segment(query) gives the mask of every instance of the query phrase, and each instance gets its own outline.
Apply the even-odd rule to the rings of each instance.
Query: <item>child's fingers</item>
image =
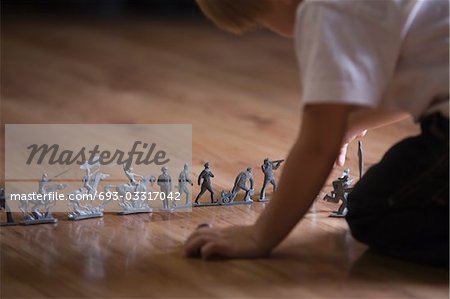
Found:
[[[200,228],[196,230],[187,238],[187,239],[185,243],[187,244],[192,241],[191,240],[200,236],[205,236],[203,235],[210,236],[215,236],[217,235],[217,231],[213,229],[209,228]]]
[[[229,252],[229,250],[228,246],[217,241],[213,241],[206,244],[201,248],[201,257],[204,259],[209,259],[215,256],[228,256]]]
[[[213,236],[203,235],[192,239],[188,242],[186,243],[185,248],[185,255],[191,257],[195,257],[200,255],[201,253],[201,249],[206,243],[211,242],[216,239]]]
[[[367,130],[362,131],[359,135],[358,134],[356,138],[361,138],[365,136],[367,134]]]
[[[211,228],[212,226],[211,224],[207,223],[201,223],[203,224],[199,224],[197,227],[197,229],[204,228]]]
[[[339,166],[343,166],[345,164],[346,154],[347,154],[348,142],[341,147],[341,149],[339,155],[337,159],[337,165]]]

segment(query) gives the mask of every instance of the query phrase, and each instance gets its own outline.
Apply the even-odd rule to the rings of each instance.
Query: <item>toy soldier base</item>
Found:
[[[192,205],[192,207],[203,207],[214,206],[218,206],[220,205],[219,202],[215,201],[217,202],[209,203],[198,203],[194,202]]]
[[[171,213],[175,211],[175,208],[173,207],[171,208],[164,207],[160,208],[155,208],[154,211],[156,212],[160,212]]]
[[[186,204],[176,204],[176,202],[174,202],[174,206],[172,208],[173,210],[177,210],[190,209],[193,207],[193,204],[190,203]]]
[[[234,201],[234,199],[230,191],[222,191],[219,197],[218,201],[217,201],[213,203],[193,203],[192,207],[203,207],[220,206],[245,205],[252,204],[253,200],[247,200]]]
[[[133,214],[148,213],[152,213],[153,209],[149,206],[147,202],[142,200],[134,201],[126,201],[124,200],[119,204],[122,209],[122,211],[118,212],[117,215],[128,215]]]
[[[103,212],[91,212],[81,213],[73,212],[68,214],[68,220],[74,221],[87,219],[94,218],[98,218],[103,217]]]
[[[143,207],[141,208],[135,208],[127,210],[122,211],[117,213],[117,215],[128,215],[133,214],[148,213],[152,213],[153,211],[153,209],[149,207]]]
[[[33,217],[33,215],[32,215],[28,214],[30,215],[25,216],[21,222],[20,220],[20,224],[22,225],[26,225],[45,224],[54,224],[58,222],[58,220],[54,218],[54,217],[50,215],[37,217]]]
[[[345,218],[345,217],[347,213],[348,212],[347,207],[344,206],[344,203],[342,203],[338,211],[333,211],[329,216],[329,217],[334,218]]]
[[[29,214],[24,217],[23,218],[19,223],[23,225],[42,224],[53,224],[58,222],[58,219],[52,218],[54,217],[50,215],[48,216],[43,216],[35,217],[31,214]]]
[[[245,199],[237,201],[234,201],[236,197],[237,193],[235,194],[234,194],[231,192],[222,191],[219,196],[219,202],[218,204],[222,206],[231,205],[246,205],[254,203],[252,199]],[[253,191],[249,194],[253,195]]]
[[[22,225],[45,224],[53,224],[58,222],[58,220],[54,218],[50,212],[43,213],[35,211],[31,212],[25,212],[23,218],[19,223]]]

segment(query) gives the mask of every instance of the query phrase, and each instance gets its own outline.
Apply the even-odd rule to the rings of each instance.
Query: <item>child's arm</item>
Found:
[[[366,134],[367,130],[374,129],[400,121],[410,117],[409,114],[402,112],[391,112],[382,110],[355,108],[349,115],[346,133],[344,137],[342,146],[336,162],[337,166],[344,166],[348,144],[356,138],[362,137]]]
[[[340,148],[347,123],[347,118],[350,111],[350,105],[313,105],[305,107],[300,135],[288,157],[281,176],[278,189],[268,207],[262,213],[255,225],[256,237],[268,251],[279,244],[306,213],[327,179]]]
[[[202,228],[193,233],[186,242],[186,254],[191,256],[199,254],[204,258],[216,255],[231,257],[255,257],[265,255],[281,242],[304,215],[319,192],[327,178],[331,170],[336,157],[340,149],[347,124],[347,118],[351,108],[349,105],[330,104],[306,106],[304,111],[301,131],[298,139],[287,158],[278,189],[269,205],[262,213],[254,225],[231,227],[223,229],[207,228]]]
[[[355,135],[365,130],[374,129],[394,123],[400,121],[409,117],[410,115],[404,112],[392,112],[383,110],[371,109],[356,109],[351,112],[349,116],[348,127],[347,132]]]

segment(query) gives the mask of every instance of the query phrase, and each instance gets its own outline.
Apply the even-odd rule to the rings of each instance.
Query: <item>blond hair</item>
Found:
[[[255,17],[259,15],[266,7],[265,1],[261,0],[196,0],[202,12],[214,23],[220,28],[226,31],[237,34],[241,34],[248,31],[255,30],[261,26],[255,21]]]

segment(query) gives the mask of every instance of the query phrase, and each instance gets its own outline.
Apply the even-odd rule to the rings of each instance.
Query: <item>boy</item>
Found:
[[[276,192],[273,199],[254,225],[217,229],[205,227],[197,230],[186,241],[186,254],[190,256],[200,253],[204,259],[213,256],[236,257],[259,257],[268,255],[287,235],[306,213],[325,182],[336,159],[337,165],[344,165],[347,144],[354,139],[364,135],[366,130],[390,124],[411,116],[422,126],[421,135],[404,139],[389,149],[380,162],[368,170],[349,197],[347,220],[354,237],[380,252],[396,257],[448,266],[449,234],[449,110],[449,62],[448,1],[393,0],[375,1],[353,0],[245,0],[196,0],[204,14],[223,29],[236,33],[260,27],[266,28],[286,37],[294,37],[301,75],[303,118],[299,137],[289,154]],[[303,184],[299,185],[299,177],[303,179]]]

